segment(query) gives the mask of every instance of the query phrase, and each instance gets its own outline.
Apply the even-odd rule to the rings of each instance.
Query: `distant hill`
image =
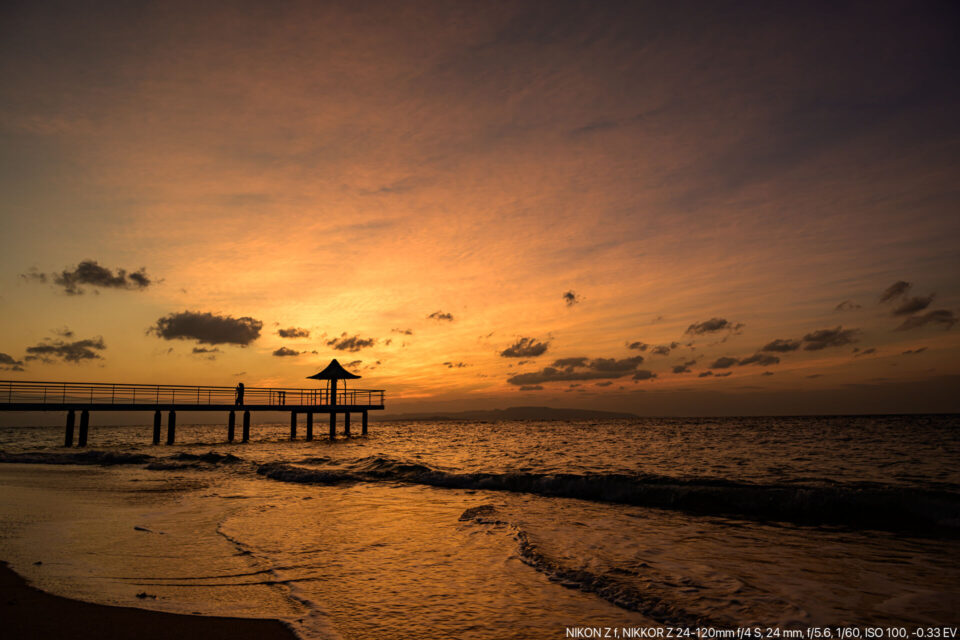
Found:
[[[510,420],[535,420],[539,421],[562,420],[639,420],[636,414],[594,410],[529,406],[521,406],[504,409],[480,410],[457,412],[419,413],[399,414],[383,417],[380,421],[425,420],[466,420],[487,421]]]

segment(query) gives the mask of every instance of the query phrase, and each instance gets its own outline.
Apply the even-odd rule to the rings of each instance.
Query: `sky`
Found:
[[[960,12],[954,2],[350,2],[3,3],[0,24],[0,379],[304,387],[333,357],[362,377],[353,387],[385,389],[391,413],[539,405],[605,409],[648,415],[706,415],[960,411],[960,81]]]

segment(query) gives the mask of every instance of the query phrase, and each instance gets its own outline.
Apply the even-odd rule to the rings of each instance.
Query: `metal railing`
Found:
[[[7,404],[37,404],[48,405],[75,404],[142,405],[146,407],[158,405],[235,405],[237,391],[236,387],[171,385],[15,381],[0,381],[0,406]],[[330,392],[326,389],[272,388],[245,387],[242,405],[299,406],[330,406]],[[375,406],[384,404],[384,390],[337,389],[336,405]]]

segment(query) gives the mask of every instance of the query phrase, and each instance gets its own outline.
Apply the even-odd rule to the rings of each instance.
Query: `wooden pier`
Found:
[[[249,442],[251,412],[262,411],[290,412],[290,438],[296,440],[300,414],[306,415],[306,441],[314,438],[314,415],[329,414],[329,438],[336,438],[337,414],[343,414],[343,432],[348,438],[351,434],[351,414],[359,414],[361,419],[361,435],[367,435],[369,411],[384,410],[384,390],[338,389],[335,382],[327,389],[271,388],[246,387],[240,395],[235,387],[57,382],[0,381],[0,411],[66,411],[64,446],[71,447],[77,431],[77,446],[86,447],[90,428],[90,413],[96,411],[153,411],[153,444],[160,444],[163,413],[167,414],[166,445],[175,444],[177,411],[227,412],[227,442],[235,442],[236,412],[242,412],[241,442]],[[75,428],[79,411],[79,428]]]

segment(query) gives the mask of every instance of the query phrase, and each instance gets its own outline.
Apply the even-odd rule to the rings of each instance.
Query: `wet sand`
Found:
[[[108,606],[88,603],[51,595],[29,586],[24,579],[0,562],[0,636],[11,639],[44,638],[69,638],[73,640],[103,640],[136,638],[140,640],[167,639],[172,637],[235,640],[253,639],[262,640],[294,640],[297,636],[278,620],[252,619],[182,615],[131,608]]]

